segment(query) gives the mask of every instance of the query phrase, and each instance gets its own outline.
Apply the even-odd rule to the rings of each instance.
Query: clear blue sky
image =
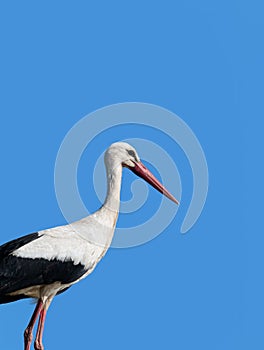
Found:
[[[242,116],[252,110],[242,107],[242,102],[253,92],[245,93],[247,86],[254,86],[251,72],[259,62],[260,52],[250,65],[252,47],[258,36],[260,24],[260,12],[235,1],[157,1],[135,1],[131,2],[118,1],[76,2],[19,2],[0,5],[1,57],[1,107],[1,243],[21,235],[65,223],[56,201],[53,180],[54,164],[59,145],[68,130],[81,118],[98,108],[118,102],[135,101],[157,104],[178,114],[193,130],[203,146],[209,167],[210,185],[206,206],[199,220],[187,235],[180,235],[179,229],[189,203],[192,185],[190,171],[183,156],[174,152],[173,144],[150,130],[119,128],[106,135],[103,141],[145,136],[157,140],[173,154],[183,179],[182,205],[175,219],[162,235],[149,243],[136,248],[110,250],[91,276],[56,299],[49,310],[44,336],[44,343],[47,349],[134,349],[229,350],[264,349],[263,318],[253,310],[264,310],[259,301],[264,287],[253,279],[261,276],[255,268],[261,261],[261,245],[254,254],[254,243],[247,240],[245,220],[244,150],[245,124],[251,125]],[[0,348],[9,350],[22,349],[23,331],[33,310],[33,306],[27,300],[0,306]],[[88,192],[93,168],[81,162],[80,187],[87,197],[87,204],[96,207],[98,202],[93,191]],[[122,194],[126,196],[125,189],[130,187],[133,175],[125,175]],[[122,216],[117,224],[124,224],[126,219]],[[99,138],[94,145],[94,150],[101,143]],[[149,215],[146,208],[141,215]]]

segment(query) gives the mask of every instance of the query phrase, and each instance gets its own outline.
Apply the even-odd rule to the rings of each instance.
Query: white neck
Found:
[[[112,167],[107,167],[106,171],[107,173],[107,193],[105,201],[103,207],[107,210],[109,210],[116,213],[119,211],[120,203],[121,180],[122,178],[122,167],[123,166],[120,165]]]
[[[75,230],[80,235],[88,241],[106,248],[110,245],[112,240],[115,228],[119,210],[120,202],[120,196],[122,173],[122,167],[120,163],[118,166],[108,166],[106,170],[107,172],[107,185],[108,183],[107,195],[103,206],[99,210],[85,218],[76,222],[71,224],[71,225]]]

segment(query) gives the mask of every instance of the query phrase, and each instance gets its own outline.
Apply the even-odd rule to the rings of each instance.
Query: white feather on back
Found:
[[[49,260],[57,259],[61,261],[73,261],[75,265],[80,263],[86,267],[91,268],[103,257],[110,245],[113,236],[115,225],[116,213],[107,212],[102,207],[98,212],[72,224],[66,225],[44,230],[38,233],[41,237],[21,247],[13,252],[12,254],[19,257],[30,258],[43,258]],[[102,217],[107,219],[102,221]]]

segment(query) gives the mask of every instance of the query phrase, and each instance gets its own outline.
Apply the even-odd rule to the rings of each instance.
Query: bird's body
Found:
[[[40,231],[22,237],[9,242],[0,247],[0,303],[6,303],[25,298],[34,298],[39,300],[25,333],[25,350],[29,350],[32,337],[33,326],[39,314],[39,322],[35,344],[35,350],[43,350],[42,337],[45,316],[46,312],[54,296],[63,292],[71,286],[90,274],[105,254],[111,244],[119,211],[122,168],[127,167],[150,183],[169,198],[176,202],[175,198],[171,195],[167,191],[140,162],[136,152],[133,147],[125,143],[119,142],[110,146],[105,155],[105,161],[107,173],[108,190],[104,204],[98,211],[83,219],[70,224]]]
[[[69,287],[92,272],[96,265],[105,254],[109,247],[113,237],[118,212],[117,204],[115,209],[113,206],[111,209],[106,206],[101,207],[97,212],[83,219],[70,224],[40,231],[17,239],[6,244],[0,247],[0,303],[12,301],[18,299],[29,297],[45,300],[50,298]]]

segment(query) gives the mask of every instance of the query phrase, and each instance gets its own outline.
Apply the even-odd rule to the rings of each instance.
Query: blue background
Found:
[[[262,248],[257,242],[259,229],[254,231],[255,222],[250,226],[255,236],[249,241],[247,233],[246,215],[252,208],[246,203],[250,193],[245,186],[246,173],[245,159],[250,153],[245,142],[246,130],[253,130],[251,121],[257,110],[256,100],[261,96],[259,88],[254,94],[254,76],[261,74],[257,67],[262,57],[259,49],[261,12],[242,1],[137,1],[57,2],[12,2],[0,4],[1,64],[0,144],[1,150],[1,243],[21,235],[64,223],[64,219],[57,204],[53,184],[54,163],[59,146],[67,131],[82,117],[98,108],[118,102],[135,101],[153,103],[173,111],[186,121],[199,139],[207,157],[210,177],[210,187],[207,202],[200,219],[187,235],[180,235],[179,228],[189,203],[192,187],[190,170],[183,156],[174,153],[174,145],[160,136],[161,143],[166,142],[177,162],[184,182],[182,205],[175,220],[162,235],[144,246],[127,249],[111,249],[91,276],[56,299],[49,310],[44,336],[44,343],[47,349],[154,349],[209,350],[263,349],[263,289],[260,272]],[[27,300],[0,306],[0,349],[22,349],[22,333],[34,308]],[[121,139],[140,135],[143,131],[135,128],[131,131],[119,128],[109,138]],[[80,186],[85,195],[85,176],[91,177],[92,168],[89,164],[80,168]],[[134,175],[125,174],[122,195],[127,196],[126,192]],[[92,190],[87,201],[96,208],[97,200]],[[156,137],[149,129],[145,136]],[[253,100],[244,107],[245,100]]]

